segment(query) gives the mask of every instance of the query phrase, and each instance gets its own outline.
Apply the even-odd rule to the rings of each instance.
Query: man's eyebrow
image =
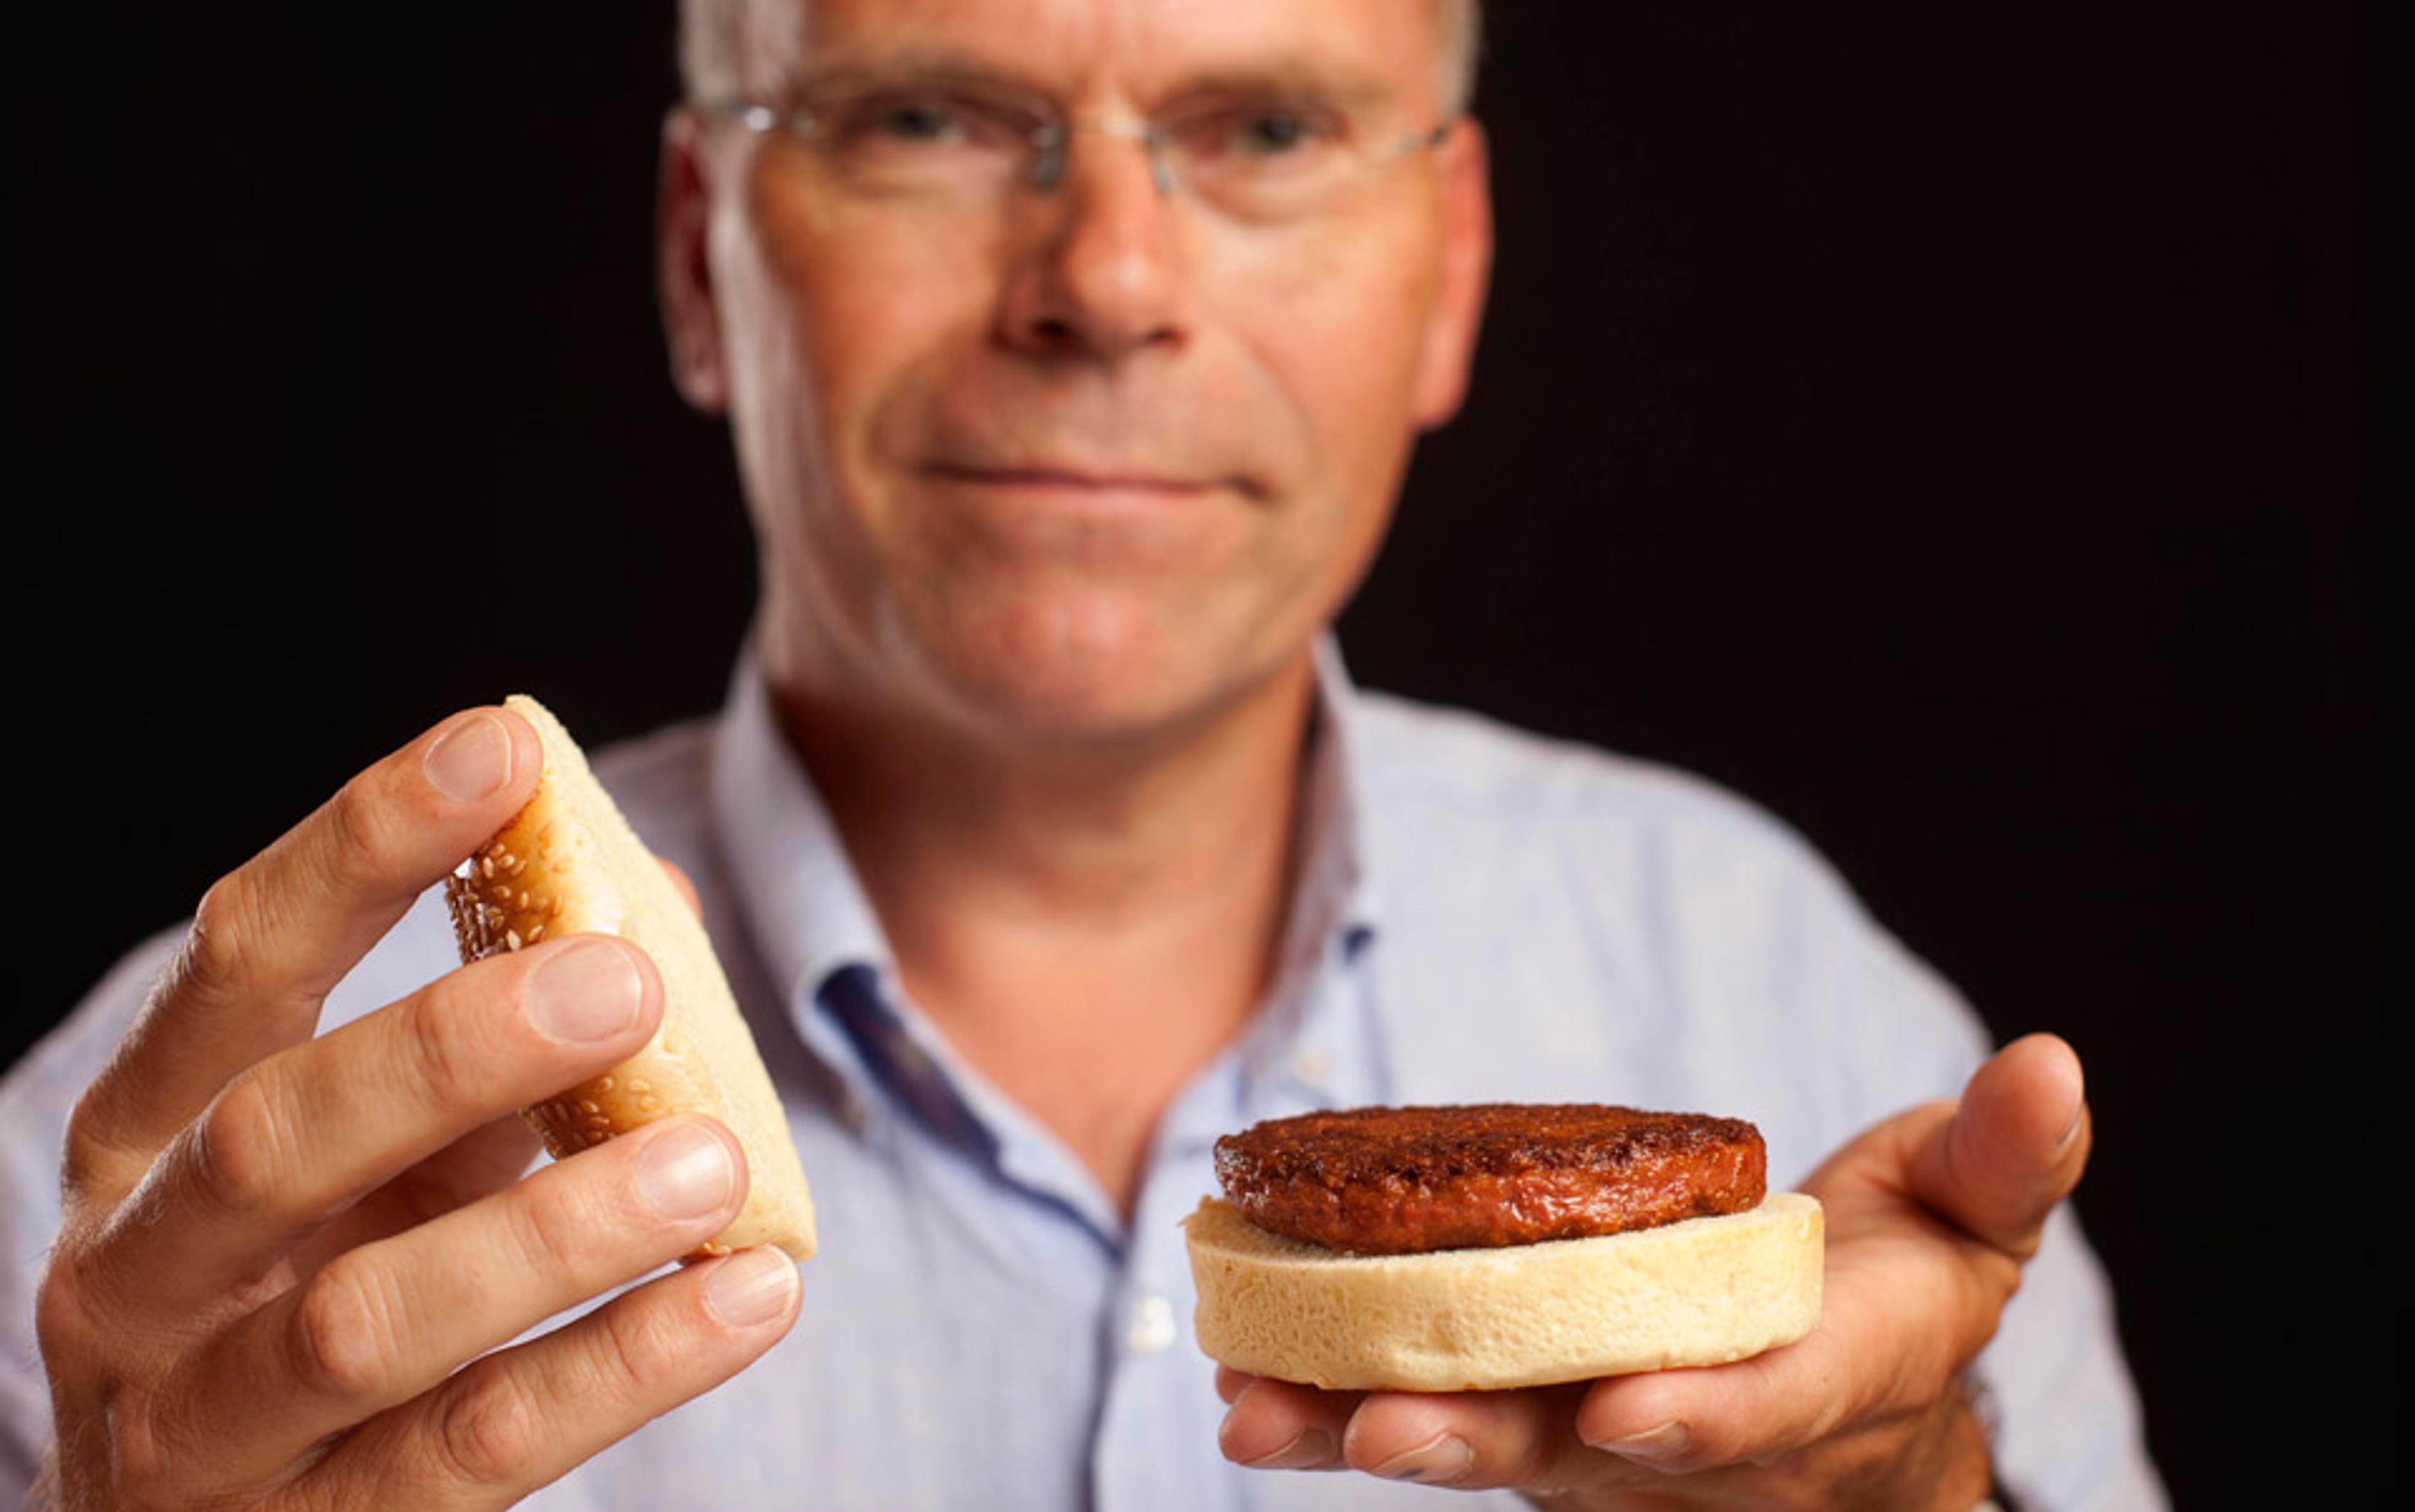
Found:
[[[901,50],[841,50],[813,60],[789,88],[802,94],[889,87],[958,83],[1003,85],[1045,97],[1056,93],[1039,80],[995,61],[947,47],[918,47]],[[1389,106],[1401,92],[1391,82],[1371,71],[1333,68],[1296,60],[1209,67],[1184,75],[1150,107],[1207,98],[1314,99],[1350,110],[1374,110]]]
[[[1211,98],[1311,99],[1349,110],[1372,110],[1389,106],[1399,94],[1397,87],[1380,75],[1355,70],[1339,70],[1296,60],[1278,63],[1220,67],[1187,74],[1164,97],[1174,101]]]
[[[953,49],[919,47],[910,49],[842,50],[816,58],[788,87],[796,93],[951,83],[1007,84],[1037,95],[1045,92],[1038,82],[991,61]]]

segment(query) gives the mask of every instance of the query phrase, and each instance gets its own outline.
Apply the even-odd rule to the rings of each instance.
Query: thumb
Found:
[[[2092,1139],[2080,1061],[2070,1045],[2056,1035],[2040,1033],[2022,1038],[2001,1050],[1974,1072],[1952,1118],[1931,1129],[1914,1151],[1909,1175],[1912,1195],[1970,1234],[2016,1258],[2025,1260],[2035,1250],[2046,1217],[2078,1183]]]

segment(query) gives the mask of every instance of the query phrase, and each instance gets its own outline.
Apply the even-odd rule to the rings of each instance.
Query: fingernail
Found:
[[[1446,1486],[1464,1476],[1473,1466],[1473,1451],[1466,1440],[1447,1431],[1425,1444],[1391,1457],[1372,1468],[1372,1474],[1385,1478]]]
[[[496,715],[480,712],[462,719],[439,738],[423,758],[424,773],[440,793],[456,801],[468,801],[487,797],[507,785],[512,777],[513,753],[510,733]]]
[[[588,1042],[607,1039],[629,1029],[638,1020],[644,988],[636,964],[620,945],[598,939],[576,945],[545,960],[529,983],[529,1012],[536,1025],[554,1040],[570,1042]]]
[[[1630,1460],[1650,1464],[1665,1464],[1682,1458],[1690,1446],[1690,1434],[1683,1421],[1669,1421],[1646,1430],[1616,1439],[1597,1443],[1593,1446]]]
[[[2059,1156],[2070,1148],[2081,1130],[2086,1110],[2086,1101],[2084,1090],[2075,1096],[2064,1128],[2054,1147],[2054,1155]]]
[[[672,1219],[692,1219],[714,1212],[727,1203],[734,1187],[735,1172],[726,1144],[710,1130],[689,1125],[661,1134],[651,1141],[639,1156],[636,1180],[642,1198],[663,1217]]]
[[[1338,1446],[1332,1436],[1322,1429],[1311,1428],[1303,1430],[1277,1451],[1243,1462],[1248,1468],[1272,1470],[1301,1470],[1318,1468],[1332,1464],[1338,1459]]]
[[[783,1315],[800,1286],[797,1264],[777,1249],[767,1246],[740,1252],[715,1267],[705,1284],[707,1306],[723,1324],[738,1328],[751,1327]]]

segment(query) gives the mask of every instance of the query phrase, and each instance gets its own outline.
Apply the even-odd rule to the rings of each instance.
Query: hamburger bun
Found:
[[[770,1243],[802,1261],[817,1248],[813,1204],[783,1108],[700,922],[671,879],[622,816],[560,722],[534,699],[515,694],[504,705],[534,726],[543,745],[543,774],[537,790],[521,811],[454,875],[445,891],[465,963],[574,932],[611,934],[638,945],[655,964],[665,987],[663,1018],[653,1038],[631,1059],[523,1112],[555,1158],[561,1159],[660,1118],[687,1114],[711,1115],[735,1133],[746,1156],[750,1189],[736,1220],[690,1259]]]
[[[1246,1372],[1331,1389],[1450,1391],[1533,1386],[1675,1367],[1731,1363],[1801,1338],[1818,1324],[1822,1288],[1823,1213],[1817,1200],[1800,1193],[1772,1193],[1753,1209],[1612,1235],[1504,1246],[1384,1255],[1355,1255],[1261,1229],[1225,1200],[1207,1198],[1184,1224],[1198,1298],[1193,1333],[1208,1356]]]

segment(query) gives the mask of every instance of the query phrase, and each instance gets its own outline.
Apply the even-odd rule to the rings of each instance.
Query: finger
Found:
[[[398,1236],[338,1256],[308,1280],[243,1319],[193,1358],[186,1386],[197,1403],[184,1426],[190,1441],[241,1476],[267,1475],[316,1442],[420,1394],[470,1358],[602,1292],[695,1250],[734,1218],[746,1189],[743,1156],[733,1135],[712,1119],[666,1119],[539,1171],[513,1188]]]
[[[1848,1427],[1898,1423],[1931,1409],[1951,1388],[1956,1372],[1990,1335],[2048,1210],[2070,1190],[2085,1161],[2089,1133],[2077,1057],[2052,1036],[2032,1036],[2002,1051],[1975,1073],[1962,1100],[1915,1108],[1874,1127],[1829,1160],[1804,1185],[1829,1205],[1828,1247],[1820,1326],[1796,1343],[1733,1365],[1617,1378],[1594,1385],[1576,1415],[1580,1440],[1642,1466],[1675,1472],[1772,1460],[1802,1449]]]
[[[559,1477],[658,1415],[712,1389],[747,1367],[788,1332],[797,1315],[800,1293],[797,1264],[774,1249],[748,1250],[657,1280],[544,1337],[480,1359],[424,1397],[367,1425],[313,1472],[336,1505],[403,1505],[452,1508],[502,1507]]]
[[[1351,1418],[1343,1439],[1343,1458],[1351,1467],[1383,1478],[1462,1489],[1510,1487],[1544,1491],[1603,1486],[1607,1480],[1642,1478],[1639,1473],[1607,1460],[1577,1439],[1573,1417],[1585,1387],[1579,1386],[1450,1394],[1379,1393],[1368,1395]]]
[[[1244,1376],[1219,1430],[1219,1448],[1228,1460],[1257,1470],[1342,1469],[1342,1445],[1351,1415],[1363,1397],[1361,1393],[1330,1391],[1268,1379]]]
[[[499,1191],[527,1175],[544,1147],[539,1134],[518,1112],[479,1126],[377,1189],[372,1195],[376,1210],[354,1220],[358,1208],[345,1216],[352,1246],[402,1231]]]
[[[1575,1426],[1581,1442],[1657,1471],[1688,1472],[1733,1463],[1766,1462],[1807,1447],[1851,1425],[1870,1426],[1924,1411],[1951,1388],[1956,1372],[1987,1338],[2018,1272],[2010,1259],[1943,1225],[1910,1220],[1900,1231],[1832,1249],[1819,1326],[1793,1343],[1733,1364],[1617,1377],[1592,1384],[1576,1410]]]
[[[2032,1034],[2003,1048],[1973,1073],[1953,1118],[1920,1143],[1912,1154],[1909,1190],[1918,1201],[2007,1254],[2023,1260],[2034,1253],[2047,1216],[2076,1186],[2086,1163],[2092,1140],[2082,1067],[2068,1043],[2051,1034]]]
[[[1220,1363],[1214,1371],[1214,1388],[1219,1398],[1228,1408],[1235,1403],[1248,1385],[1261,1378]]]
[[[516,1114],[479,1127],[382,1186],[333,1221],[300,1241],[283,1262],[298,1280],[313,1273],[329,1259],[348,1250],[398,1234],[499,1190],[525,1175],[543,1148],[540,1138],[525,1119]]]
[[[690,911],[700,918],[702,913],[699,896],[693,881],[684,869],[675,862],[664,858],[656,857],[657,862],[680,893]]]
[[[1595,1383],[1576,1410],[1574,1426],[1580,1442],[1632,1465],[1660,1473],[1684,1473],[1777,1455],[1814,1442],[1853,1412],[1858,1404],[1841,1397],[1853,1378],[1835,1341],[1815,1334],[1783,1350],[1727,1366],[1620,1377]]]
[[[197,1313],[213,1298],[262,1275],[293,1243],[372,1190],[478,1127],[616,1065],[644,1045],[661,1017],[661,981],[641,951],[615,937],[569,936],[460,968],[391,1007],[271,1057],[236,1078],[173,1145],[135,1194],[119,1207],[93,1255],[96,1275],[131,1308],[171,1319]],[[172,1235],[179,1264],[163,1271],[156,1258],[161,1235]]]
[[[518,716],[488,708],[458,715],[362,772],[301,824],[208,890],[183,946],[118,1053],[80,1103],[70,1122],[67,1158],[70,1190],[123,1190],[235,1073],[265,1055],[308,1037],[324,996],[425,891],[505,822],[535,787],[541,766],[537,736]]]

